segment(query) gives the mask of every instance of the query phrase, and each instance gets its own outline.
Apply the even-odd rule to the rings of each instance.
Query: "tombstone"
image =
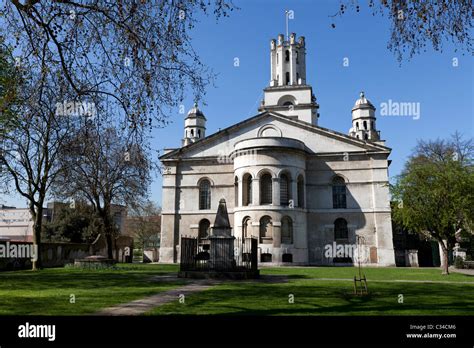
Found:
[[[219,204],[214,224],[211,230],[211,235],[209,236],[210,244],[210,259],[209,261],[210,269],[215,270],[229,270],[233,269],[235,265],[234,254],[234,242],[235,238],[231,234],[231,230],[225,199],[222,198],[219,202]]]

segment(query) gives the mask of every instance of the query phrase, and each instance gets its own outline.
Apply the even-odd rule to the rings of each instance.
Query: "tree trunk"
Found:
[[[441,260],[441,267],[443,271],[442,274],[447,275],[449,275],[449,255],[447,245],[447,240],[446,243],[442,240],[438,240],[439,245],[442,251]]]
[[[36,212],[36,214],[34,218],[33,231],[33,246],[36,252],[36,260],[32,260],[32,270],[37,271],[35,270],[41,269],[41,236],[42,220],[43,210],[42,205]]]
[[[104,224],[104,230],[106,239],[107,247],[107,254],[109,259],[113,259],[114,258],[113,251],[113,228],[111,219],[110,214],[110,208],[105,204],[103,209],[101,209],[100,213],[102,220]]]

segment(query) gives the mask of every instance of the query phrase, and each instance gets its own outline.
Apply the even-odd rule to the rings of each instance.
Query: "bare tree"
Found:
[[[200,12],[212,12],[216,17],[227,16],[233,6],[224,0],[216,0],[212,3],[201,1],[111,1],[87,0],[67,1],[7,0],[0,10],[0,37],[8,47],[12,47],[17,68],[25,82],[21,87],[21,106],[15,123],[2,122],[2,131],[5,135],[4,147],[0,160],[3,169],[0,182],[4,190],[15,190],[26,199],[34,220],[34,243],[40,248],[43,207],[48,191],[62,169],[58,156],[64,140],[84,126],[89,110],[84,112],[85,103],[99,109],[102,103],[113,109],[115,122],[110,122],[118,129],[128,129],[128,148],[136,147],[145,149],[147,140],[143,131],[147,126],[164,126],[167,122],[167,111],[180,103],[187,86],[193,90],[195,100],[204,95],[204,88],[213,76],[201,62],[191,44],[189,32],[196,23],[195,16]],[[95,195],[96,208],[106,218],[108,196],[101,202]],[[39,260],[32,268],[39,267]]]
[[[27,1],[7,0],[1,10],[0,25],[7,44],[14,45],[23,65],[31,69],[43,65],[47,76],[58,74],[63,76],[78,98],[97,98],[106,99],[109,106],[112,102],[117,108],[115,113],[137,133],[148,125],[166,125],[168,108],[177,106],[182,100],[187,87],[191,88],[196,99],[200,99],[212,75],[202,63],[192,47],[189,32],[196,23],[195,17],[200,13],[212,12],[216,17],[227,16],[234,6],[226,0],[205,1],[201,0],[114,1],[86,0]]]
[[[43,205],[45,201],[47,192],[61,169],[58,165],[58,153],[62,142],[68,135],[71,128],[77,126],[79,120],[57,114],[56,103],[70,96],[68,87],[62,76],[57,75],[46,78],[46,68],[44,64],[30,70],[19,64],[15,68],[17,86],[13,113],[7,118],[3,117],[1,123],[3,148],[0,154],[0,165],[2,169],[0,177],[0,186],[5,193],[16,191],[27,200],[29,209],[33,220],[33,243],[37,246],[39,255],[38,260],[33,263],[33,269],[39,268],[41,257],[41,227],[43,219]],[[44,61],[49,57],[43,57]]]
[[[119,128],[113,126],[110,119],[104,116],[90,120],[86,126],[69,135],[69,141],[63,145],[60,160],[62,170],[56,181],[54,191],[57,196],[63,198],[70,198],[89,201],[103,222],[108,246],[108,257],[113,258],[113,248],[112,243],[113,237],[116,232],[111,213],[112,204],[130,205],[135,206],[146,198],[151,177],[150,176],[153,166],[145,149],[139,143],[130,143],[126,131],[120,132]]]
[[[395,55],[400,63],[406,57],[411,58],[416,54],[426,50],[430,44],[435,51],[442,51],[444,42],[451,42],[459,49],[469,54],[473,54],[473,49],[471,33],[474,16],[474,9],[472,0],[419,0],[415,1],[403,0],[370,0],[366,1],[352,0],[341,0],[338,11],[333,17],[341,16],[350,11],[360,12],[368,8],[373,15],[387,16],[391,24],[391,35],[387,46]],[[333,28],[337,27],[332,23]]]

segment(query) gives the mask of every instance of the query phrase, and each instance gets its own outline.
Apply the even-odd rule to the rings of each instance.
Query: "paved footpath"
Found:
[[[205,283],[193,283],[174,289],[156,294],[148,297],[112,307],[105,308],[95,313],[95,315],[104,316],[133,316],[140,315],[164,304],[177,300],[180,295],[184,295],[184,296],[205,290],[215,285],[216,284],[207,282]]]

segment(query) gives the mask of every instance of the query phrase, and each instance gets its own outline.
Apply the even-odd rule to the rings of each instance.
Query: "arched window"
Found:
[[[284,174],[283,173],[280,177],[280,205],[284,206],[288,206],[289,205],[290,193],[289,191],[290,187],[290,181],[288,175]]]
[[[347,241],[348,239],[348,231],[347,222],[344,218],[339,218],[335,220],[334,224],[334,228],[335,240],[342,240]]]
[[[260,204],[272,204],[272,178],[270,174],[265,174],[261,177],[260,182]]]
[[[235,206],[238,206],[238,191],[239,193],[238,184],[238,178],[236,175],[234,182],[234,192],[235,202]]]
[[[287,216],[286,216],[282,218],[281,223],[281,243],[284,244],[293,244],[293,224],[291,218]]]
[[[372,131],[374,128],[375,130],[374,121],[371,121],[371,127]]]
[[[202,219],[199,223],[199,227],[198,238],[199,242],[201,242],[203,238],[204,239],[209,237],[210,228],[210,224],[209,220],[205,219]]]
[[[295,74],[297,75],[297,79],[296,77],[297,83],[299,83],[299,73]]]
[[[363,121],[363,126],[366,131],[367,129],[367,121]]]
[[[356,122],[356,130],[359,130],[359,124],[360,123]]]
[[[279,55],[277,52],[276,57],[276,62],[278,65],[279,61]]]
[[[198,135],[197,136],[199,139],[201,136],[201,131],[199,128],[197,131]]]
[[[295,52],[296,58],[296,62],[298,65],[299,61],[299,58],[298,51]]]
[[[359,139],[359,135],[356,135],[356,138]]]
[[[242,201],[244,206],[247,206],[252,203],[252,178],[250,174],[245,174],[243,178],[243,197]]]
[[[346,187],[345,182],[343,178],[339,176],[336,176],[333,180],[332,186],[333,196],[333,208],[336,209],[346,208]]]
[[[301,174],[298,178],[297,183],[298,204],[298,207],[304,208],[304,200],[305,202],[304,195],[304,179],[302,175]]]
[[[364,139],[367,140],[368,140],[368,135],[366,132],[364,135]]]
[[[205,179],[207,180],[202,180],[199,186],[199,209],[202,210],[210,209],[211,203],[211,186],[209,180]]]
[[[194,131],[192,128],[190,132],[191,136],[192,138],[194,135]]]
[[[285,61],[288,62],[289,62],[290,58],[290,54],[289,50],[286,50],[285,53]]]
[[[251,234],[249,230],[250,222],[250,216],[249,218],[248,216],[244,218],[242,224],[242,238],[252,237],[251,236]]]
[[[286,85],[289,85],[290,83],[290,73],[288,72],[286,72]]]
[[[260,243],[272,243],[272,237],[273,233],[272,228],[272,222],[271,217],[267,216],[263,216],[260,220],[260,229],[259,231]]]

